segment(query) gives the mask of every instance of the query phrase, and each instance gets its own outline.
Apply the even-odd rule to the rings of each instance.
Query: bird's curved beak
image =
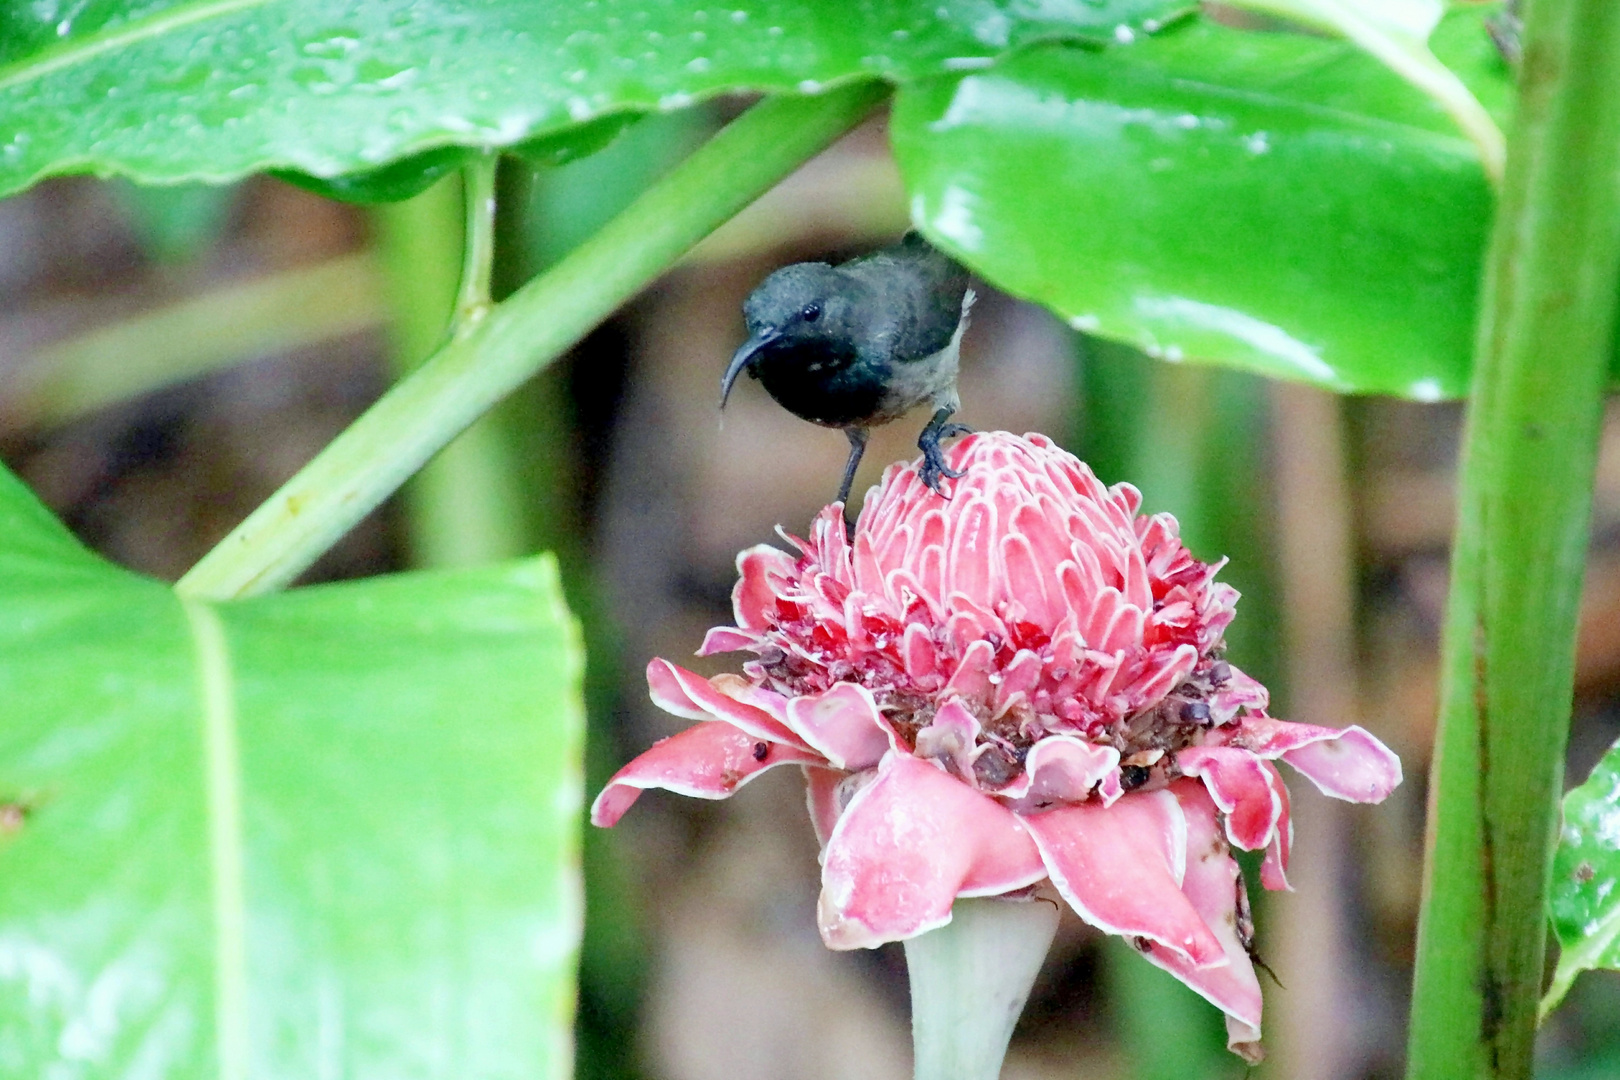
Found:
[[[767,331],[751,336],[735,353],[722,378],[720,408],[724,408],[734,383],[738,377],[748,366],[758,352],[779,336],[775,331]]]

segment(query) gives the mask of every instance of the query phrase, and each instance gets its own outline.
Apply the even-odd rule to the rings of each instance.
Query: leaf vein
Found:
[[[0,91],[40,78],[110,52],[178,29],[270,3],[273,0],[208,0],[204,2],[175,7],[121,26],[96,31],[81,38],[48,48],[0,69]]]
[[[216,611],[206,603],[182,599],[196,655],[203,738],[205,789],[215,942],[215,1020],[219,1057],[219,1080],[247,1080],[249,1055],[245,877],[243,847],[241,782],[234,680],[224,629]]]

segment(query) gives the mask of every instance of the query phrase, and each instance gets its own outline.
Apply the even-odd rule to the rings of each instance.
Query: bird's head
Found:
[[[848,352],[856,338],[859,300],[856,284],[827,263],[800,263],[781,268],[769,276],[747,299],[742,307],[750,337],[734,355],[722,379],[722,408],[737,377],[745,370],[752,370],[762,356],[774,350],[793,351],[823,349],[830,355]]]

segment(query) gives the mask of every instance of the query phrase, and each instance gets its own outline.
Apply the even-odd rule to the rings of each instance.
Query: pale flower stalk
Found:
[[[659,787],[702,798],[724,798],[768,768],[797,764],[805,776],[810,817],[822,846],[818,927],[827,946],[844,950],[907,940],[949,923],[958,897],[1022,897],[1044,882],[1087,923],[1122,938],[1225,1012],[1231,1049],[1251,1061],[1260,1060],[1261,1003],[1245,884],[1230,847],[1263,852],[1261,885],[1285,890],[1291,838],[1289,795],[1274,762],[1282,759],[1329,795],[1355,802],[1379,802],[1402,780],[1399,759],[1368,732],[1285,722],[1267,715],[1267,690],[1221,657],[1238,594],[1182,545],[1172,515],[1139,516],[1140,496],[1130,485],[1102,486],[1088,467],[1044,437],[992,432],[968,436],[950,450],[949,465],[964,472],[941,499],[922,484],[916,465],[892,466],[867,498],[850,542],[839,503],[825,508],[792,554],[764,544],[741,552],[733,603],[737,625],[711,629],[699,653],[752,652],[742,672],[706,679],[660,658],[647,668],[653,701],[698,724],[650,748],[614,776],[592,807],[593,822],[612,826],[645,788]]]

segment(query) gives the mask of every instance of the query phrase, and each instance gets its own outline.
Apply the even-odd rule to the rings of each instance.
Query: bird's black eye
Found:
[[[819,304],[812,303],[807,305],[801,310],[800,315],[803,321],[808,322],[814,322],[818,320],[822,312]]]

